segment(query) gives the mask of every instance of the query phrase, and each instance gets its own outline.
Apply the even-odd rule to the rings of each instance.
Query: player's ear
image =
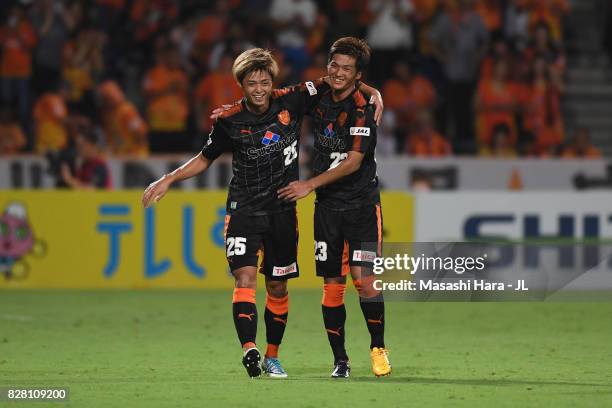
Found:
[[[361,80],[362,76],[362,72],[360,71],[358,72],[357,73],[355,78],[357,81]]]

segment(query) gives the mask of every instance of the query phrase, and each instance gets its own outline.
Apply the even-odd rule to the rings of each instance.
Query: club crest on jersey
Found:
[[[265,145],[269,145],[277,142],[281,139],[279,135],[268,130],[263,137],[261,142]]]
[[[335,137],[336,134],[333,128],[333,124],[330,122],[324,130],[324,134],[326,137],[331,138]]]
[[[283,110],[277,116],[280,123],[286,126],[289,125],[291,118],[289,113],[287,110]]]
[[[344,126],[345,123],[347,118],[347,114],[346,112],[342,112],[338,115],[337,122],[340,127]]]
[[[370,128],[368,127],[351,127],[350,130],[350,135],[353,136],[370,136]]]

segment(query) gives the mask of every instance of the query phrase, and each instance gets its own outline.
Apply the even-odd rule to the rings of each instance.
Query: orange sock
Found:
[[[336,283],[324,283],[322,305],[329,307],[336,307],[340,306],[344,304],[344,299],[346,284]]]
[[[273,358],[277,358],[278,356],[278,350],[279,346],[278,345],[268,344],[265,355],[265,357]]]

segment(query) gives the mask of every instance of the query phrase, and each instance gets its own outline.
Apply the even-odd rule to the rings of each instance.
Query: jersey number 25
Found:
[[[285,158],[285,166],[289,166],[297,157],[298,156],[297,147],[297,141],[294,141],[291,145],[286,147],[283,151]]]

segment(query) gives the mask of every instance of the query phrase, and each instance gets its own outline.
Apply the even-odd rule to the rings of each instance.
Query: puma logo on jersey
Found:
[[[246,314],[242,313],[239,313],[238,316],[238,318],[245,318],[249,320],[250,321],[252,321],[252,317],[255,316],[255,313]]]
[[[370,128],[368,127],[350,127],[350,135],[353,136],[370,136]]]

